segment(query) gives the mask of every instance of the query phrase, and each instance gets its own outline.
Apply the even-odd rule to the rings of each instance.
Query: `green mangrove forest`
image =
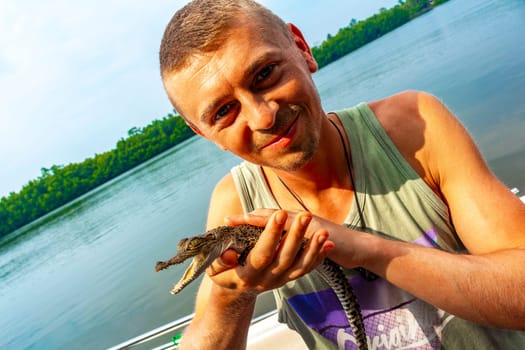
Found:
[[[17,229],[75,199],[106,182],[163,152],[194,135],[193,131],[188,127],[180,116],[169,114],[160,120],[155,120],[144,128],[133,127],[128,132],[128,137],[120,139],[114,149],[84,160],[79,163],[73,163],[66,165],[54,165],[49,168],[41,168],[41,175],[36,179],[30,181],[17,193],[12,192],[6,197],[0,198],[0,237]]]
[[[0,198],[0,238],[77,198],[110,180],[176,145],[194,135],[181,117],[170,113],[160,120],[155,120],[144,128],[133,127],[129,131],[127,137],[119,140],[114,149],[86,159],[82,162],[65,165],[53,165],[49,168],[41,167],[41,175],[25,184],[19,192],[11,192],[8,196]],[[382,9],[376,14],[363,21],[351,20],[348,26],[340,29],[337,34],[328,36],[320,46],[311,49],[321,68],[387,33],[447,0],[406,0],[389,9]]]
[[[416,17],[429,11],[448,0],[408,0],[400,2],[390,9],[381,8],[379,12],[368,18],[362,21],[351,20],[348,26],[340,29],[336,35],[332,35],[328,34],[326,39],[320,46],[312,48],[312,52],[320,68],[321,68],[331,63],[404,24],[408,22]]]

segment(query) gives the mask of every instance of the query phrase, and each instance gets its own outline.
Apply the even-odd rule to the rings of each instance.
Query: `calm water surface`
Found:
[[[167,292],[184,268],[180,267],[159,274],[153,272],[154,263],[173,254],[178,240],[183,236],[200,232],[204,228],[208,199],[214,185],[238,160],[201,139],[194,138],[83,198],[50,218],[25,229],[15,238],[0,244],[0,349],[103,349],[192,312],[196,284],[192,285],[175,297]],[[525,3],[520,0],[491,1],[451,0],[451,1],[314,74],[326,110],[334,110],[381,97],[406,89],[426,90],[440,97],[458,116],[474,137],[492,168],[509,187],[525,188],[525,52],[522,35],[525,24]]]

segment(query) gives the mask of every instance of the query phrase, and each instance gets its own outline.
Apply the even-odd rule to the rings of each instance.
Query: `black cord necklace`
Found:
[[[349,156],[349,152],[346,145],[344,137],[342,133],[337,126],[333,120],[328,119],[334,127],[339,135],[340,139],[344,152],[347,168],[349,175],[352,187],[354,194],[354,198],[359,218],[359,227],[364,230],[365,226],[364,216],[358,198],[353,175],[352,168]],[[305,204],[301,198],[276,174],[277,177],[281,183],[285,188],[299,204],[304,210],[310,212],[310,211]],[[371,272],[363,268],[359,267],[354,269],[360,273],[363,278],[369,281],[372,281],[378,278],[378,276]],[[278,204],[281,209],[283,208]]]
[[[346,162],[347,168],[350,177],[353,193],[354,191],[354,198],[359,217],[359,223],[361,228],[365,227],[364,215],[363,215],[357,194],[352,168],[349,156],[349,152],[346,146],[346,144],[342,133],[336,125],[331,119],[328,119],[337,131],[341,141],[344,150],[344,154]]]
[[[354,194],[354,198],[358,212],[360,222],[360,226],[362,229],[365,225],[364,222],[364,218],[359,202],[355,186],[355,182],[354,179],[348,150],[342,133],[336,125],[331,119],[328,119],[333,126],[336,130],[339,136],[344,152],[347,168],[351,182],[352,187]],[[277,175],[277,177],[281,183],[290,194],[298,203],[305,211],[310,211],[305,204],[301,198]]]

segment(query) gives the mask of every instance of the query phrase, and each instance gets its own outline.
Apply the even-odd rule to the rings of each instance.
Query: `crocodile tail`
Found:
[[[322,264],[318,266],[317,270],[323,278],[335,292],[341,304],[349,322],[350,327],[354,335],[357,347],[360,350],[368,350],[368,343],[364,324],[359,303],[353,289],[339,265],[328,259],[325,259]]]

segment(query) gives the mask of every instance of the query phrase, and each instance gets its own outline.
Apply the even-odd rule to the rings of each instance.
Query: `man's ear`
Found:
[[[310,48],[307,42],[299,28],[292,23],[287,23],[288,27],[295,44],[301,52],[309,68],[311,73],[317,72],[318,67],[317,63],[311,52]]]

